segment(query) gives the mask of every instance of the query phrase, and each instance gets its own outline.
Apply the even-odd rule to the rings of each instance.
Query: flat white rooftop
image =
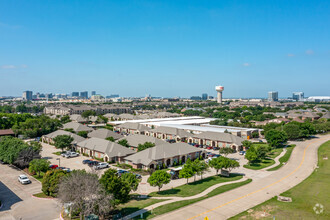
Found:
[[[118,121],[109,121],[108,124],[118,125],[121,124],[128,122],[137,123],[157,122],[166,121],[174,121],[185,120],[200,119],[204,119],[204,117],[196,116],[190,116],[188,117],[179,117],[165,118],[161,118],[143,119],[134,120]]]
[[[206,132],[208,131],[213,132],[215,132],[224,133],[226,129],[229,132],[240,132],[240,130],[229,129],[223,128],[205,127],[193,125],[171,124],[165,124],[165,123],[160,126],[162,127],[171,127],[181,129],[188,131]]]
[[[217,119],[209,118],[202,118],[200,119],[196,119],[182,120],[178,120],[172,121],[174,120],[168,121],[164,121],[150,122],[140,123],[146,125],[162,126],[163,124],[182,125],[194,125],[199,124],[197,125],[208,123]]]

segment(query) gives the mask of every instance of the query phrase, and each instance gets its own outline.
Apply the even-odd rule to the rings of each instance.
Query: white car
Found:
[[[109,164],[105,162],[102,162],[98,163],[95,167],[95,169],[99,169],[108,168],[109,166]]]
[[[19,175],[18,180],[21,184],[27,184],[31,183],[31,182],[27,176],[25,175]]]
[[[68,158],[74,157],[78,157],[80,155],[78,153],[74,152],[67,152],[62,156]]]

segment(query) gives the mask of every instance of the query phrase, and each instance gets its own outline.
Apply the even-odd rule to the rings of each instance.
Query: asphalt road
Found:
[[[203,220],[206,216],[210,220],[216,220],[225,219],[234,216],[259,204],[293,187],[301,182],[311,174],[317,165],[317,150],[320,145],[330,139],[330,135],[323,136],[303,142],[295,142],[296,146],[292,153],[291,157],[287,164],[285,165],[277,171],[272,171],[270,175],[268,175],[263,178],[254,178],[253,182],[249,184],[233,190],[196,203],[182,208],[167,214],[160,216],[154,219],[160,220],[164,219],[169,220],[173,219]],[[267,173],[271,171],[263,171]]]
[[[32,182],[31,184],[23,185],[20,184],[17,179],[19,175],[24,173],[18,169],[14,167],[9,166],[0,164],[0,199],[4,206],[0,210],[0,220],[9,220],[14,219],[21,220],[48,220],[59,219],[60,207],[56,200],[40,199],[32,197],[33,194],[41,192],[41,183],[35,180],[30,178]]]

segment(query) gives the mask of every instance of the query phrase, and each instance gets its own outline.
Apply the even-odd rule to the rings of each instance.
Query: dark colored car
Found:
[[[118,176],[121,176],[122,174],[129,173],[128,171],[124,170],[118,170],[117,173]]]
[[[64,167],[56,167],[56,169],[61,169],[62,170],[66,168]]]
[[[83,160],[82,163],[85,164],[89,163],[89,162],[93,160],[85,159],[87,160]]]
[[[53,164],[48,167],[51,169],[55,169],[59,166],[57,165],[55,165]]]
[[[88,164],[89,167],[90,165],[90,167],[98,165],[99,162],[97,161],[90,161],[86,164]]]

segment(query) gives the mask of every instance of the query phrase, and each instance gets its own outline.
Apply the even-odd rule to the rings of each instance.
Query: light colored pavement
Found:
[[[245,181],[248,178],[244,177],[240,179],[235,181],[228,182],[216,184],[208,188],[202,192],[196,195],[188,197],[151,197],[154,199],[169,199],[163,202],[157,203],[140,210],[129,215],[124,217],[123,220],[128,220],[135,217],[136,216],[140,216],[140,214],[144,213],[160,206],[171,203],[179,201],[195,199],[206,195],[215,189],[221,186]]]
[[[32,193],[33,194],[41,192],[41,183],[31,178],[32,183],[27,185],[21,185],[17,179],[19,175],[24,173],[16,168],[6,165],[0,165],[0,199],[3,204],[3,206],[0,211],[0,220],[22,219],[27,220],[50,220],[59,218],[60,208],[59,204],[56,200],[52,200],[40,199],[32,197]]]
[[[296,146],[292,153],[291,157],[287,164],[282,167],[279,170],[271,172],[265,171],[259,173],[269,173],[263,178],[254,178],[252,183],[208,199],[201,201],[164,215],[154,218],[159,220],[164,219],[169,220],[174,219],[203,220],[206,216],[211,220],[226,219],[240,213],[261,203],[295,186],[308,177],[314,170],[317,164],[317,150],[320,145],[330,139],[330,135],[325,135],[303,142],[292,142],[292,144],[296,144]]]

